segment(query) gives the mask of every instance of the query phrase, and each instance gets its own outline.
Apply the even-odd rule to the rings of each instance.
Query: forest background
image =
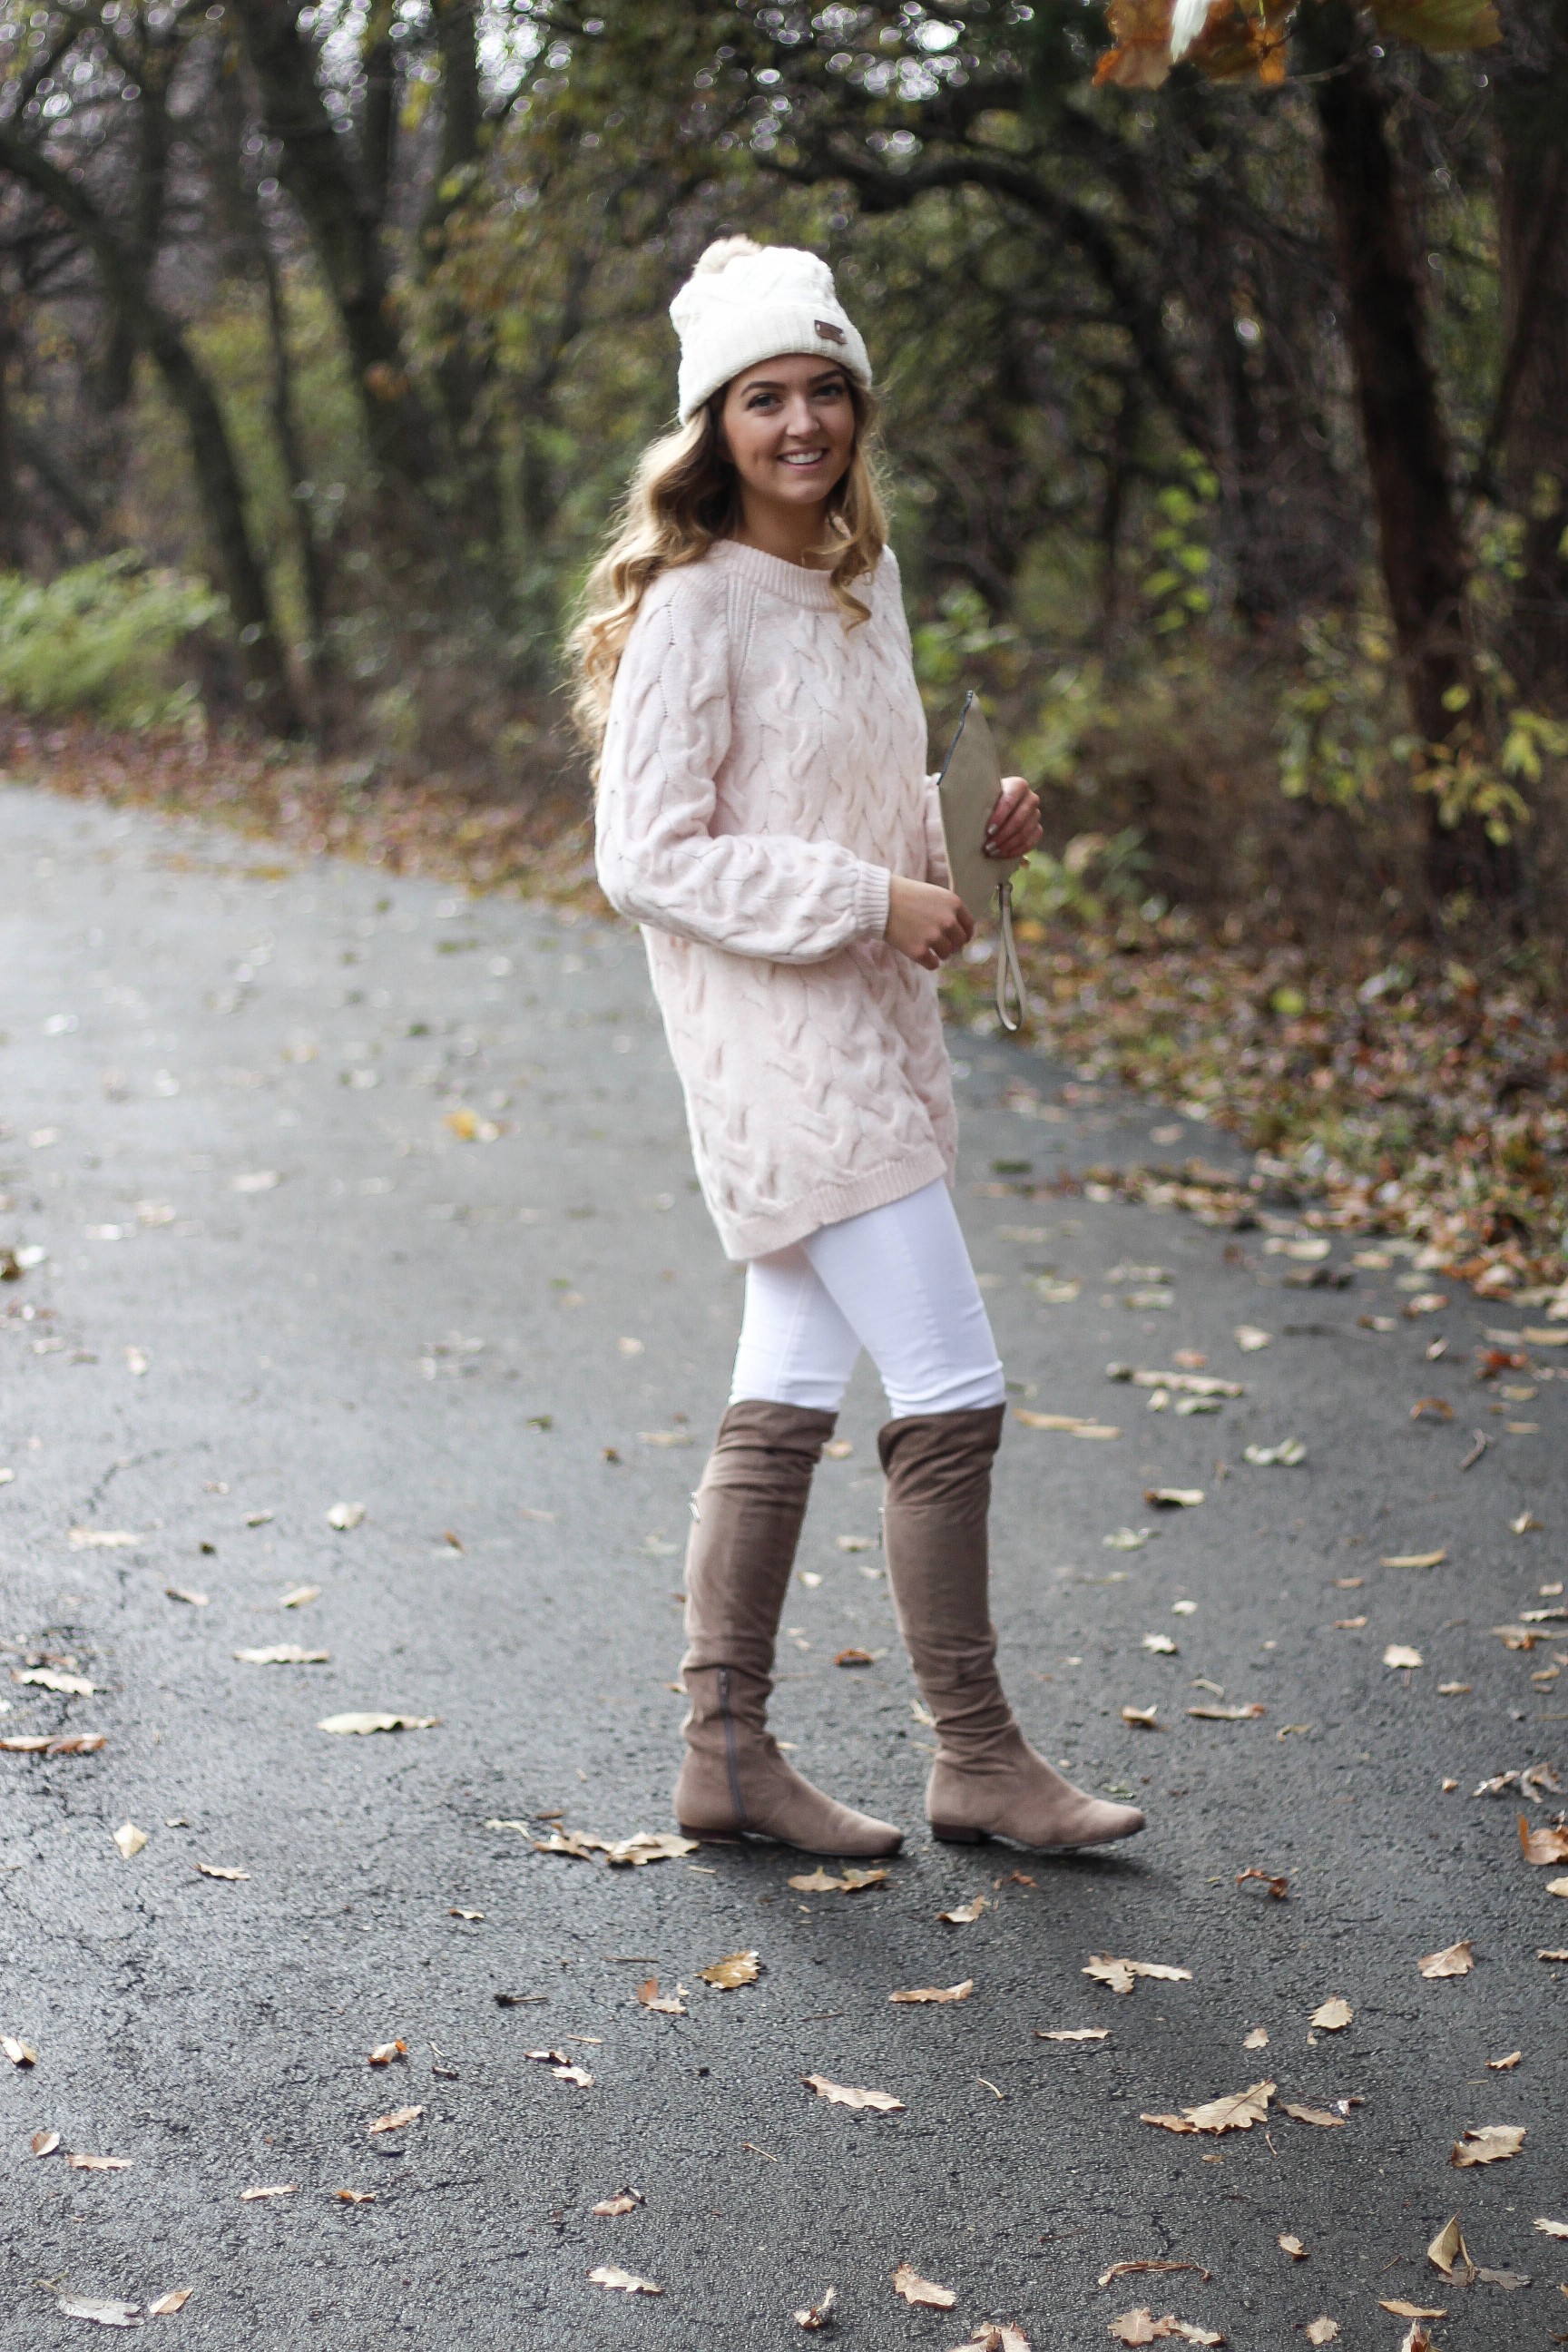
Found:
[[[891,509],[935,741],[973,684],[1045,798],[1048,845],[1022,890],[1037,1036],[1072,1061],[1080,1090],[1112,1076],[1241,1133],[1257,1154],[1250,1186],[1203,1163],[1104,1172],[1105,1181],[1244,1223],[1270,1192],[1310,1199],[1322,1221],[1413,1237],[1418,1261],[1529,1305],[1568,1273],[1568,1055],[1563,1034],[1568,807],[1568,0],[1008,0],[814,8],[747,0],[595,0],[593,15],[527,0],[0,0],[0,759],[58,787],[216,810],[289,842],[460,875],[475,887],[587,891],[587,766],[566,724],[561,646],[581,582],[641,446],[670,418],[674,348],[665,306],[706,242],[736,229],[826,253],[879,367]],[[949,975],[954,1012],[984,1022],[978,964]]]

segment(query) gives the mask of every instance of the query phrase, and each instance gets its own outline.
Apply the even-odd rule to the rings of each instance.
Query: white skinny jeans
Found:
[[[877,1364],[893,1419],[994,1405],[1005,1397],[1003,1370],[948,1188],[941,1179],[897,1202],[823,1227],[787,1249],[752,1260],[747,1269],[743,1319],[730,1401],[759,1400],[837,1412],[862,1347]]]

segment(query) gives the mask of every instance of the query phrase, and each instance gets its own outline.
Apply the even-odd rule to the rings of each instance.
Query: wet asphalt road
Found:
[[[741,1300],[690,1182],[680,1108],[633,935],[337,863],[285,866],[258,844],[12,789],[0,797],[0,1244],[43,1255],[0,1290],[2,1736],[101,1729],[97,1755],[0,1755],[0,2028],[37,2053],[0,2071],[0,2344],[37,2352],[88,2337],[59,2298],[191,2299],[149,2326],[197,2347],[742,2352],[800,2340],[790,2313],[837,2288],[837,2343],[947,2352],[984,2319],[1016,2321],[1037,2352],[1080,2352],[1144,2303],[1262,2352],[1327,2315],[1356,2352],[1404,2337],[1380,2296],[1447,2308],[1435,2344],[1489,2352],[1562,2339],[1568,2252],[1531,2222],[1564,2218],[1563,2012],[1568,1907],[1519,1856],[1512,1796],[1472,1798],[1483,1775],[1568,1759],[1551,1639],[1518,1653],[1490,1633],[1564,1577],[1563,1355],[1479,1386],[1472,1351],[1487,1329],[1542,1321],[1468,1297],[1412,1318],[1406,1258],[1336,1290],[1286,1289],[1280,1239],[1046,1187],[1064,1170],[1227,1150],[1199,1125],[1087,1089],[1002,1042],[963,1036],[962,1209],[1020,1404],[1114,1424],[1111,1441],[1010,1426],[995,1522],[1004,1665],[1028,1729],[1092,1788],[1136,1790],[1152,1825],[1133,1847],[1094,1860],[932,1848],[920,1822],[926,1742],[878,1569],[877,1533],[876,1390],[863,1369],[814,1504],[788,1613],[776,1717],[805,1769],[910,1830],[888,1885],[854,1895],[791,1890],[798,1857],[721,1848],[635,1870],[538,1854],[511,1822],[622,1836],[670,1822],[685,1501],[723,1397]],[[1215,1415],[1154,1414],[1105,1364],[1169,1367],[1183,1348],[1247,1391]],[[1138,2117],[1274,2081],[1268,2120],[1247,2133],[1174,2137]],[[1445,2287],[1423,2249],[1456,2210],[1475,2261],[1534,2284]],[[1519,2156],[1459,2172],[1447,2158],[1466,2126],[1527,2126]],[[1121,1996],[1082,1972],[1101,1952],[1191,1971]],[[439,1717],[435,1728],[335,1738],[320,1718],[366,1708]],[[902,2112],[861,2116],[811,2095],[803,2074],[894,2093]],[[950,2310],[909,2308],[889,2284],[900,2262],[953,2291]],[[696,1972],[738,1948],[762,1955],[757,1983],[720,1991]],[[248,1664],[234,1651],[289,1642],[331,1653],[321,1664]],[[1428,1983],[1416,1958],[1468,1937],[1469,1976]],[[96,1685],[78,1696],[13,1680],[31,1658]],[[891,2005],[890,1991],[968,1979],[963,2004]],[[1095,2283],[1109,2265],[1149,2257],[1202,2268]],[[1254,1467],[1243,1449],[1296,1437],[1305,1464]],[[600,2264],[658,2283],[658,2299],[591,2284]],[[687,2015],[648,2013],[634,1989],[686,1987]],[[1310,2011],[1339,1994],[1354,2022],[1312,2037]],[[1196,1508],[1151,1509],[1149,1486],[1205,1490]],[[593,2082],[560,2081],[534,2049],[562,2050]],[[1261,1716],[1205,1721],[1188,1706],[1257,1703]],[[647,2201],[616,2219],[588,2209],[627,2187]],[[122,2157],[129,2170],[67,2169],[69,2152]],[[966,1927],[936,1916],[981,1892],[990,1907]],[[1444,1548],[1434,1569],[1378,1565]]]

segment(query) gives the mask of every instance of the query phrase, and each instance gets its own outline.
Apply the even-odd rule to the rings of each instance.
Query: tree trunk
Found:
[[[315,55],[285,0],[238,0],[237,14],[245,47],[258,87],[267,131],[282,145],[280,173],[310,231],[347,344],[367,440],[385,487],[423,505],[440,471],[437,440],[406,365],[374,204],[358,181],[348,140],[335,130],[317,82]]]
[[[1509,667],[1525,704],[1563,706],[1568,699],[1568,0],[1548,0],[1531,11],[1517,10],[1507,24],[1507,45],[1493,77],[1500,177],[1499,232],[1504,354],[1494,428],[1502,497],[1524,522],[1521,564],[1506,645]]]
[[[15,341],[8,295],[0,287],[0,571],[21,571],[24,567],[24,543],[17,490],[16,466],[17,452],[11,420],[9,369]]]
[[[1352,0],[1321,0],[1300,20],[1319,125],[1321,171],[1334,234],[1345,320],[1377,526],[1382,571],[1415,730],[1429,746],[1443,746],[1474,724],[1471,674],[1465,633],[1468,562],[1450,475],[1449,449],[1426,338],[1422,289],[1387,130],[1387,101],[1360,42]],[[1510,846],[1494,845],[1473,817],[1444,827],[1433,799],[1426,865],[1430,888],[1439,901],[1459,890],[1493,901],[1517,887],[1517,858]]]
[[[498,584],[502,578],[503,499],[500,451],[491,401],[494,381],[493,337],[489,327],[459,296],[447,295],[437,281],[433,321],[442,352],[436,376],[457,472],[454,505],[461,522],[468,557],[476,573]],[[479,52],[479,18],[476,0],[432,0],[431,26],[441,65],[441,129],[437,167],[420,232],[421,275],[436,279],[449,251],[448,226],[454,213],[468,196],[483,150],[485,128]]]

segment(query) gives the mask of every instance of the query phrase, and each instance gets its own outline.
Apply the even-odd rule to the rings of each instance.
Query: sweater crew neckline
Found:
[[[784,560],[748,544],[727,539],[715,541],[710,551],[710,561],[719,561],[743,579],[794,604],[817,609],[836,608],[828,573]]]

